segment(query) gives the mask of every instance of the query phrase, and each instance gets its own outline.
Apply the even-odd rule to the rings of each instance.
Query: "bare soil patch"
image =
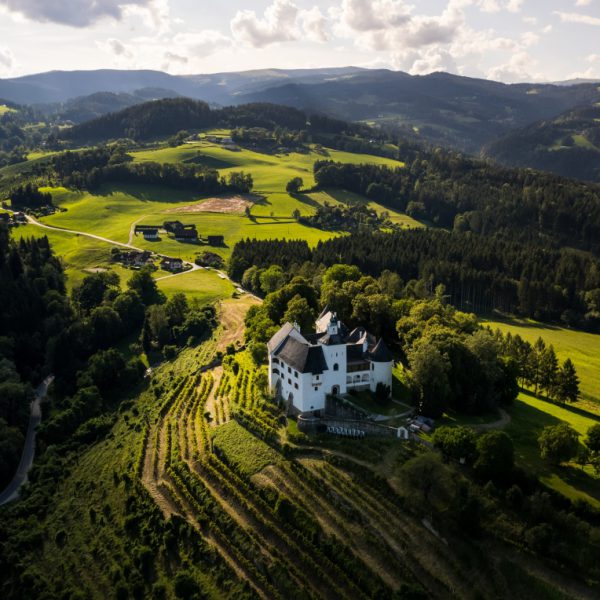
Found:
[[[257,198],[250,195],[231,195],[233,196],[214,197],[189,205],[173,208],[167,211],[170,213],[193,213],[208,212],[234,214],[243,214],[247,206],[251,206]]]

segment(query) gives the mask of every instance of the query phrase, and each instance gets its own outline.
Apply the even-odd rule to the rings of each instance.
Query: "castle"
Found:
[[[316,334],[302,334],[297,324],[286,323],[268,342],[269,365],[269,382],[271,389],[287,402],[290,411],[297,413],[309,413],[324,409],[326,397],[344,394],[352,390],[370,390],[374,392],[379,383],[386,385],[391,391],[393,358],[383,340],[379,340],[360,326],[350,332],[333,312],[325,309],[316,322]]]

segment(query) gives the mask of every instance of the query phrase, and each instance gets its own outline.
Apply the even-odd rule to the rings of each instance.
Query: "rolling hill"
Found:
[[[158,88],[162,93],[150,97],[183,96],[202,100],[210,104],[233,105],[255,102],[268,102],[290,106],[353,121],[366,120],[393,126],[428,143],[445,146],[472,153],[479,153],[483,146],[513,129],[525,126],[540,119],[553,118],[575,107],[600,101],[600,92],[595,82],[560,84],[507,84],[437,72],[422,77],[384,69],[347,68],[299,69],[293,70],[267,69],[242,72],[174,76],[163,72],[142,70],[55,71],[16,78],[0,80],[0,97],[24,104],[59,103],[101,92],[138,95],[135,90]],[[123,108],[115,99],[112,110]]]
[[[175,76],[160,71],[144,70],[118,70],[110,69],[83,71],[54,71],[9,79],[0,80],[0,97],[23,104],[55,103],[100,92],[131,93],[144,88],[160,88],[193,98],[200,99],[213,103],[233,104],[237,95],[292,81],[307,83],[314,83],[358,72],[358,68],[300,69],[285,70],[269,69],[240,72],[182,76]]]
[[[578,105],[600,100],[600,92],[595,84],[564,86],[529,84],[509,85],[491,81],[464,77],[443,73],[434,73],[423,76],[412,76],[405,73],[382,70],[374,70],[354,74],[347,77],[315,84],[292,83],[244,95],[241,99],[247,102],[265,101],[324,112],[348,120],[366,120],[405,128],[425,142],[441,145],[472,153],[478,153],[485,144],[514,128],[523,126],[539,119],[553,117]]]
[[[600,104],[568,111],[553,119],[542,120],[507,134],[484,148],[484,155],[508,166],[527,166],[585,180],[600,181]]]

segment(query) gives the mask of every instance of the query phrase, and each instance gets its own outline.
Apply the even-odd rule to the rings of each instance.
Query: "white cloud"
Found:
[[[576,0],[575,5],[578,6],[588,6],[591,4],[592,0]]]
[[[409,21],[411,17],[412,6],[407,5],[403,0],[343,0],[341,7],[341,20],[350,29],[356,31],[369,32],[392,28],[402,25]]]
[[[9,73],[14,65],[14,60],[13,56],[11,52],[8,48],[0,47],[0,72]]]
[[[11,12],[19,14],[32,21],[49,22],[76,27],[86,27],[103,18],[110,18],[121,21],[125,12],[132,9],[143,9],[156,18],[168,11],[168,0],[31,0],[0,0],[0,6],[4,6]]]
[[[591,54],[586,57],[586,61],[592,63],[592,64],[596,63],[600,64],[600,54]]]
[[[300,11],[300,18],[305,34],[309,40],[319,42],[326,42],[329,38],[326,28],[327,24],[327,20],[318,7],[314,6],[311,10]]]
[[[175,35],[172,39],[171,47],[175,49],[176,53],[184,56],[203,57],[213,54],[222,49],[232,45],[232,39],[215,30],[205,30],[197,33],[180,33]]]
[[[278,42],[298,40],[300,34],[296,22],[299,12],[298,7],[289,0],[274,0],[273,4],[266,9],[263,17],[258,17],[254,10],[246,10],[238,11],[231,22],[231,30],[235,39],[248,44],[253,47],[260,48]]]
[[[524,51],[520,51],[512,54],[509,60],[505,63],[489,69],[487,75],[489,79],[507,82],[525,82],[539,79],[539,76],[531,72],[531,68],[535,66],[537,62],[531,55]]]
[[[523,2],[523,0],[508,0],[507,4],[506,5],[506,9],[510,12],[520,12]]]
[[[536,33],[531,31],[526,31],[521,36],[521,40],[524,46],[529,47],[537,44],[540,39],[540,35]]]
[[[304,38],[314,42],[326,42],[329,38],[327,27],[328,20],[317,5],[308,10],[301,9],[291,0],[274,0],[272,4],[267,7],[262,17],[258,16],[254,10],[242,10],[237,12],[230,24],[234,40],[255,48],[263,48],[275,43],[297,41]]]
[[[591,25],[600,26],[600,17],[596,17],[579,13],[570,13],[558,11],[553,12],[559,17],[562,22],[574,23]]]

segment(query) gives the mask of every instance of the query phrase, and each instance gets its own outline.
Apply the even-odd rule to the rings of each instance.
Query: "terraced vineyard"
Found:
[[[393,590],[414,590],[423,587],[431,597],[447,597],[451,589],[466,597],[473,583],[449,562],[445,546],[404,512],[402,495],[363,458],[369,456],[369,446],[378,448],[372,455],[381,457],[381,451],[399,461],[405,461],[414,451],[394,441],[365,440],[361,460],[339,450],[292,444],[286,436],[286,419],[280,407],[266,398],[260,388],[260,375],[243,351],[212,368],[178,378],[142,434],[139,450],[138,474],[165,517],[182,516],[262,598],[390,598]]]

